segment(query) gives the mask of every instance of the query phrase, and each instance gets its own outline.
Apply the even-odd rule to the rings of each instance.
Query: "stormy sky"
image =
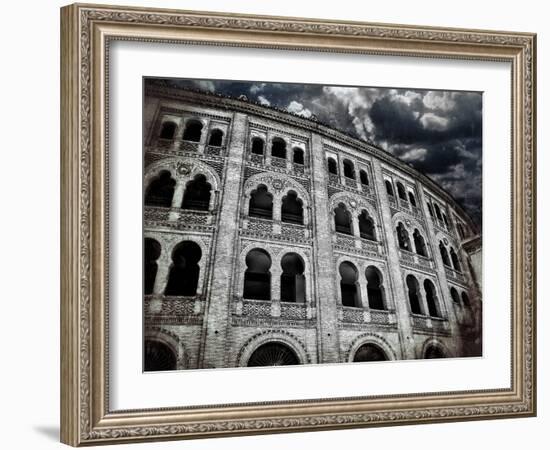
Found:
[[[451,194],[466,210],[477,224],[481,225],[482,129],[482,94],[478,92],[424,90],[411,88],[361,87],[233,81],[205,80],[180,80],[176,83],[182,87],[220,93],[232,96],[246,95],[249,99],[268,106],[273,106],[306,117],[316,116],[321,122],[375,145],[399,158],[433,179]]]

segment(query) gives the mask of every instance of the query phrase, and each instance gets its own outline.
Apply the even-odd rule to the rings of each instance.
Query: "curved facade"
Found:
[[[481,322],[480,273],[474,276],[468,248],[461,245],[477,236],[476,227],[452,197],[431,180],[380,149],[311,120],[241,100],[147,84],[144,105],[144,260],[145,370],[160,370],[372,361],[481,355]]]

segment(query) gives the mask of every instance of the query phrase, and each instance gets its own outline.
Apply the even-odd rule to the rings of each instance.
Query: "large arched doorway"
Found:
[[[175,354],[169,346],[161,342],[154,340],[145,340],[144,347],[144,371],[160,371],[175,370],[177,367],[177,359]]]
[[[374,344],[369,343],[361,346],[355,353],[353,360],[353,362],[359,362],[380,361],[384,361],[388,360],[388,358],[384,351],[381,348]]]
[[[295,352],[288,346],[278,342],[269,342],[258,347],[249,358],[247,366],[251,367],[270,366],[275,366],[298,365],[300,362]]]
[[[167,285],[165,291],[165,295],[170,296],[192,296],[196,295],[200,270],[198,263],[202,256],[202,252],[199,246],[195,242],[189,241],[184,241],[176,246],[172,254],[173,263],[171,268]]]

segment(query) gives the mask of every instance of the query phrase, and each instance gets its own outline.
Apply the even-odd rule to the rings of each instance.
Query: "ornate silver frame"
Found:
[[[536,38],[535,34],[459,29],[452,29],[203,12],[166,10],[75,4],[61,9],[61,125],[61,225],[61,441],[73,446],[167,439],[191,438],[435,422],[532,416],[536,414],[536,356],[535,321],[536,251],[535,132]],[[108,352],[106,287],[108,282],[105,263],[108,250],[106,237],[107,185],[106,117],[106,71],[109,42],[116,39],[268,48],[478,60],[508,61],[512,66],[512,249],[512,384],[510,389],[316,400],[201,407],[116,412],[109,409],[107,360]]]

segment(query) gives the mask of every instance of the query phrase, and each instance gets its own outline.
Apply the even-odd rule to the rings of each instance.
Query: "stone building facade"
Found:
[[[481,355],[481,292],[471,272],[470,256],[462,244],[477,237],[476,225],[450,195],[434,182],[386,152],[315,121],[240,99],[183,90],[159,83],[145,83],[144,116],[144,370],[162,370],[387,360]]]

